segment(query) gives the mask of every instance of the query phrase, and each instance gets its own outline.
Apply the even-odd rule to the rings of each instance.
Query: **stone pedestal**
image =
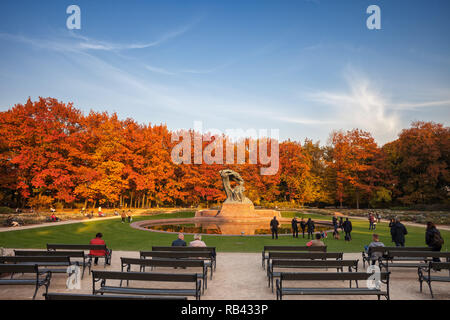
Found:
[[[255,209],[252,203],[224,203],[219,211],[215,210],[200,210],[196,212],[195,216],[200,218],[201,217],[213,217],[225,220],[244,221],[248,221],[264,219],[264,220],[271,219],[275,216],[278,218],[281,218],[280,212],[273,210],[255,210]]]

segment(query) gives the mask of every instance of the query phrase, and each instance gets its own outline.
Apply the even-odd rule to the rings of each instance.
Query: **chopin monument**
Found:
[[[251,200],[246,197],[244,193],[245,189],[244,185],[244,181],[240,174],[232,170],[227,169],[219,171],[227,198],[223,203],[220,210],[200,210],[196,212],[196,217],[214,217],[221,220],[245,222],[246,221],[268,221],[275,216],[281,219],[280,212],[273,210],[255,210],[254,206]],[[233,188],[231,184],[233,181],[236,185]]]

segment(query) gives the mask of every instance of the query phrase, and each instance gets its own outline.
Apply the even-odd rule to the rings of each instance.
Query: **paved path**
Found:
[[[227,299],[240,300],[244,299],[253,300],[275,300],[276,296],[267,285],[266,271],[261,266],[261,253],[225,253],[219,252],[217,256],[217,269],[213,275],[213,279],[208,281],[208,288],[200,299],[205,300],[222,300]],[[419,285],[417,279],[417,269],[411,268],[396,268],[392,272],[390,285],[391,299],[402,299],[413,300],[432,299],[425,284],[423,293],[419,293]],[[92,278],[86,273],[81,284],[81,290],[71,291],[66,288],[67,274],[54,274],[51,281],[49,292],[84,293],[92,293]],[[0,291],[0,299],[31,299],[34,289],[30,286],[4,286]],[[139,252],[123,251],[113,251],[112,266],[106,266],[106,270],[120,271],[120,257],[139,257]],[[433,283],[433,290],[436,299],[450,299],[450,291],[447,283]],[[287,296],[286,300],[326,299],[339,300],[348,300],[349,296]],[[192,273],[195,269],[187,269],[159,268],[154,272],[175,273]],[[361,253],[344,253],[344,259],[361,259]],[[327,282],[331,285],[345,288],[348,284],[341,281]],[[365,299],[376,300],[376,297],[358,296],[351,296],[351,300]],[[136,282],[132,285],[147,287],[149,283]],[[306,282],[307,286],[312,287],[324,284]],[[42,299],[43,289],[39,289],[37,299]],[[102,264],[93,268],[99,270],[105,270]],[[360,262],[359,271],[364,271]],[[308,272],[315,271],[325,272],[321,270],[308,270]],[[7,249],[7,253],[12,253],[12,249]],[[441,272],[439,275],[448,275]],[[286,271],[292,272],[294,270],[290,269]],[[360,286],[365,285],[360,282]]]

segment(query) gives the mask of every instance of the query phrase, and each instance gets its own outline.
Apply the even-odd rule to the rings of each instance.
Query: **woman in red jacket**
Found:
[[[95,257],[94,261],[94,265],[97,265],[99,257],[105,257],[106,261],[107,260],[106,255],[107,257],[107,253],[106,250],[90,250],[90,251],[89,255]],[[97,233],[95,238],[90,241],[91,246],[92,245],[104,245],[106,244],[104,240],[102,238],[102,233]]]

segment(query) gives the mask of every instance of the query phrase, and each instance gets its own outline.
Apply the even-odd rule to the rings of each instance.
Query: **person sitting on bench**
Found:
[[[206,245],[204,241],[201,241],[201,235],[197,234],[195,234],[194,237],[194,241],[191,241],[189,245],[191,247],[206,247]]]
[[[90,255],[95,257],[94,260],[94,265],[97,265],[99,257],[107,256],[107,252],[104,250],[90,250]],[[91,246],[92,245],[104,245],[106,244],[104,240],[102,238],[102,233],[97,233],[95,238],[90,241]]]
[[[313,246],[325,246],[324,242],[320,239],[322,238],[321,234],[317,233],[316,232],[315,238],[317,239],[312,240],[309,242],[307,244],[308,247]]]
[[[172,242],[172,246],[186,246],[186,242],[184,240],[184,235],[183,233],[179,233],[178,235],[178,239],[177,239]]]
[[[371,248],[378,247],[385,247],[385,245],[381,242],[379,240],[379,235],[377,234],[373,234],[372,239],[374,240],[368,245],[367,250],[367,252],[369,255],[370,260],[372,261],[372,265],[375,265],[376,261],[383,256],[382,252],[371,252]]]

